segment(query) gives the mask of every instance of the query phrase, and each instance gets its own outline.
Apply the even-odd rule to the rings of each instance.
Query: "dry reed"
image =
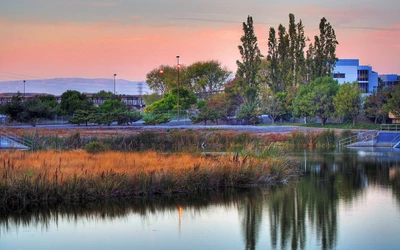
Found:
[[[81,151],[58,152],[54,151],[31,152],[1,152],[0,157],[2,166],[0,172],[0,206],[13,209],[29,204],[67,202],[82,202],[126,197],[165,194],[206,192],[210,190],[237,187],[244,187],[262,184],[273,184],[287,178],[297,172],[296,164],[286,157],[264,159],[235,155],[227,155],[213,156],[182,154],[164,154],[153,152],[134,153],[114,152],[91,154]]]

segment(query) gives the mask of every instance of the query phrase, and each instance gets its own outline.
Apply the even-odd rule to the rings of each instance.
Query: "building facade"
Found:
[[[357,81],[361,89],[366,93],[371,93],[377,91],[378,85],[378,73],[373,71],[371,66],[367,66],[359,65],[359,59],[339,59],[336,64],[334,71],[333,78],[339,82],[340,85],[346,82],[352,82]]]
[[[391,88],[400,83],[400,76],[396,74],[383,74],[379,76],[381,82],[379,83],[383,86],[381,87],[387,87]]]

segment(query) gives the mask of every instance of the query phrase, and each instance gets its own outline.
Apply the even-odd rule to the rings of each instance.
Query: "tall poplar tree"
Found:
[[[335,67],[335,65],[338,59],[336,56],[336,46],[339,44],[336,38],[335,32],[331,25],[324,16],[320,22],[319,27],[320,35],[314,37],[314,44],[310,44],[309,53],[308,51],[309,59],[313,61],[310,65],[311,81],[318,77],[331,76]]]
[[[236,62],[238,67],[236,75],[239,79],[244,90],[245,101],[250,104],[254,104],[256,101],[260,83],[257,78],[257,74],[261,64],[261,58],[262,56],[257,42],[257,38],[255,34],[253,24],[253,20],[251,16],[248,16],[247,23],[243,22],[243,28],[244,34],[241,38],[242,45],[239,45],[238,48],[241,55],[242,61],[237,60]]]

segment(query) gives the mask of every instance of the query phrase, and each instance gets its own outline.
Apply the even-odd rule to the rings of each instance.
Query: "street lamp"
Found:
[[[177,94],[178,98],[177,105],[178,117],[177,117],[179,122],[180,118],[180,89],[179,91],[180,87],[180,70],[181,66],[179,62],[180,56],[178,56],[180,55],[176,56],[177,60],[177,65],[178,81],[178,90]]]
[[[25,86],[26,80],[23,80],[24,86],[24,100],[25,98]]]
[[[114,96],[116,93],[116,78],[117,74],[114,74]]]

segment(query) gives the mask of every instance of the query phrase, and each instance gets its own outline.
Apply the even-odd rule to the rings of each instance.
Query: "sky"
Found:
[[[371,65],[378,74],[400,73],[400,2],[396,0],[338,0],[334,1],[256,0],[111,0],[98,1],[94,0],[1,0],[0,5],[0,81],[77,77],[86,78],[112,78],[115,73],[118,78],[133,81],[144,81],[147,73],[160,65],[176,65],[176,56],[180,55],[180,63],[187,65],[197,61],[217,60],[234,73],[236,69],[236,60],[241,58],[237,47],[243,34],[242,23],[246,21],[248,15],[253,17],[255,31],[261,51],[265,56],[268,52],[267,42],[269,27],[277,28],[280,23],[287,27],[289,13],[294,13],[297,22],[302,19],[307,37],[312,38],[319,33],[318,26],[321,18],[325,16],[335,30],[339,43],[336,54],[340,58],[359,58],[362,65]]]

